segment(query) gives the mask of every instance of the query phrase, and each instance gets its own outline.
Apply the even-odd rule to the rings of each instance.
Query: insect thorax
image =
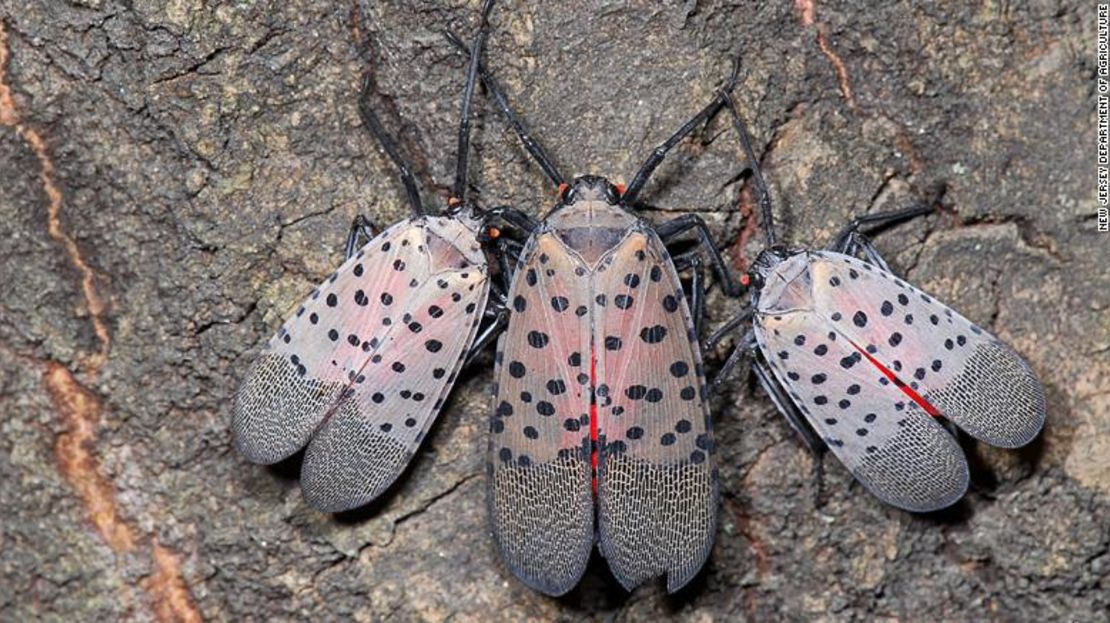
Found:
[[[762,277],[763,285],[757,296],[757,311],[761,313],[780,313],[798,310],[813,309],[813,280],[810,255],[804,251],[789,254],[779,249],[768,249],[761,254],[751,269]]]
[[[610,204],[602,200],[580,200],[572,204],[560,206],[549,215],[545,222],[547,228],[558,236],[567,247],[579,254],[586,264],[592,266],[608,251],[619,244],[626,236],[629,230],[637,224],[637,218],[619,206]]]
[[[485,254],[478,240],[477,234],[482,222],[471,214],[460,214],[453,216],[433,216],[425,217],[424,225],[426,242],[429,255],[438,269],[452,269],[473,266],[484,267],[487,263]]]

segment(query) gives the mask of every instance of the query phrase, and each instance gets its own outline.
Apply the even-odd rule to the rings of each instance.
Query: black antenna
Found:
[[[730,94],[726,92],[724,96],[724,105],[731,113],[734,125],[738,133],[757,187],[760,194],[759,200],[761,211],[761,221],[767,241],[768,248],[775,246],[777,242],[774,226],[771,200],[769,192],[762,174],[760,165],[751,146],[750,135],[746,125],[740,115]]]
[[[402,181],[406,189],[410,206],[415,216],[419,217],[426,213],[422,204],[410,167],[400,154],[395,144],[371,106],[370,99],[373,84],[369,70],[364,77],[358,105],[361,117],[365,125],[397,167]]]
[[[531,135],[521,119],[511,108],[505,95],[493,76],[479,59],[477,64],[479,74],[483,83],[494,99],[497,105],[521,140],[525,148],[552,182],[557,186],[564,184],[564,179],[544,149]],[[467,54],[471,54],[458,36],[449,31],[444,31],[445,37],[454,45]]]
[[[724,105],[727,95],[734,87],[737,81],[740,63],[736,63],[731,76],[719,95],[708,105],[699,112],[663,143],[656,147],[637,172],[627,187],[622,198],[625,204],[633,204],[655,170],[663,160],[669,151],[685,138],[700,124],[713,116]]]
[[[472,45],[466,83],[464,90],[458,141],[457,163],[453,197],[449,200],[450,204],[461,205],[465,203],[467,188],[467,168],[471,125],[470,118],[474,88],[478,77],[478,70],[483,48],[488,35],[489,17],[495,0],[487,0],[483,6],[479,31]]]

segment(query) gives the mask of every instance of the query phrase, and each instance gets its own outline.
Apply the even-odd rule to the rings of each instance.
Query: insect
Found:
[[[454,194],[444,215],[427,214],[409,168],[369,104],[370,78],[365,81],[358,106],[364,123],[399,170],[413,214],[374,237],[366,219],[356,218],[347,241],[345,262],[310,294],[274,336],[246,374],[236,396],[233,418],[234,445],[249,461],[265,464],[277,462],[306,447],[300,483],[307,502],[321,511],[336,512],[364,505],[384,491],[399,476],[440,410],[462,364],[496,337],[506,319],[496,288],[491,298],[491,283],[483,241],[488,237],[491,215],[466,201],[466,178],[470,112],[478,62],[487,33],[492,0],[487,0],[482,10],[481,27],[473,44],[461,114]],[[370,240],[358,248],[360,235]]]
[[[896,276],[860,229],[864,226],[881,226],[932,212],[931,205],[859,217],[843,228],[827,250],[789,249],[780,243],[774,231],[769,193],[753,157],[753,178],[760,189],[761,218],[768,244],[740,281],[750,289],[750,308],[709,337],[710,344],[748,319],[753,322],[722,369],[718,380],[744,356],[752,355],[754,375],[812,451],[828,447],[870,492],[888,504],[910,511],[925,512],[946,508],[965,495],[969,477],[967,460],[949,426],[953,424],[984,443],[1011,449],[1028,444],[1041,430],[1046,415],[1043,387],[1027,363],[1012,348],[931,296]],[[747,130],[735,107],[728,104],[735,126],[747,145]]]
[[[493,410],[490,426],[487,493],[493,532],[500,554],[510,570],[528,586],[550,595],[562,595],[578,584],[596,540],[617,581],[630,590],[647,580],[666,574],[668,591],[680,589],[699,571],[710,552],[715,535],[718,498],[715,451],[697,330],[704,288],[699,255],[707,251],[717,280],[727,290],[737,290],[701,218],[690,214],[655,227],[634,213],[638,195],[668,151],[720,108],[724,99],[719,96],[652,153],[625,189],[601,177],[581,176],[568,184],[511,109],[494,78],[480,66],[482,80],[528,150],[561,193],[558,202],[541,223],[510,209],[500,215],[530,235],[522,248],[509,251],[519,258],[506,300],[512,315],[497,348]],[[666,244],[691,229],[700,237],[700,247],[673,260]],[[688,301],[677,271],[693,267],[692,293]]]

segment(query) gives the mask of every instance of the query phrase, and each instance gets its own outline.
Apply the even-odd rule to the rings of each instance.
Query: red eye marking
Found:
[[[747,287],[751,284],[751,278],[749,274],[745,273],[740,276],[739,281],[742,286]]]
[[[495,227],[491,227],[487,229],[487,234],[490,239],[496,239],[500,237],[501,233],[500,229]]]
[[[889,379],[892,383],[930,415],[934,417],[939,417],[943,415],[939,410],[927,401],[917,392],[898,378],[896,374],[869,354],[866,350],[861,348],[853,342],[850,343],[869,361],[882,372],[885,377]]]
[[[452,196],[448,200],[448,207],[456,207],[462,203],[461,199]]]
[[[616,188],[618,195],[622,196],[624,195],[626,190],[626,186],[623,184],[616,184]]]
[[[570,186],[566,183],[561,183],[558,187],[558,196],[562,197],[566,192],[569,187]]]

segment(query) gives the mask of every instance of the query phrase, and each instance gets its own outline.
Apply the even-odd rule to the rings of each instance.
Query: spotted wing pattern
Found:
[[[465,241],[446,243],[420,221],[402,221],[371,241],[320,286],[279,333],[248,372],[238,394],[233,422],[236,444],[249,460],[267,463],[279,460],[308,444],[301,480],[307,501],[321,510],[336,511],[356,507],[373,499],[399,475],[437,413],[474,336],[489,291],[485,264],[472,264],[454,245]]]
[[[302,486],[307,502],[323,511],[337,511],[358,507],[374,499],[399,476],[439,412],[476,333],[487,294],[486,273],[474,267],[436,272],[433,287],[416,287],[393,318],[393,322],[383,333],[367,364],[355,376],[354,383],[309,443],[302,470]]]
[[[249,461],[265,464],[277,462],[301,449],[346,387],[369,358],[370,341],[375,331],[381,332],[381,318],[386,314],[393,299],[407,293],[409,277],[405,272],[392,270],[395,264],[411,267],[409,271],[416,272],[422,259],[414,244],[400,245],[402,239],[416,237],[417,229],[411,221],[405,220],[384,231],[321,283],[282,326],[247,372],[237,393],[233,416],[235,446]]]
[[[629,590],[650,579],[666,574],[669,592],[684,586],[700,569],[711,551],[716,527],[717,493],[712,436],[701,357],[687,302],[669,256],[656,234],[645,228],[634,228],[601,262],[595,275],[593,303],[599,462],[598,469],[598,522],[600,548],[616,578]]]
[[[1029,442],[1041,428],[1044,416],[1043,389],[1025,362],[1008,347],[944,305],[892,275],[868,263],[840,254],[816,251],[806,257],[805,288],[811,297],[809,304],[793,310],[757,314],[755,325],[757,341],[775,374],[812,425],[856,477],[881,500],[912,511],[927,511],[946,507],[962,497],[967,487],[968,467],[960,447],[934,416],[942,415],[978,438],[994,445],[1013,447]]]
[[[930,511],[950,505],[966,493],[969,467],[957,442],[941,425],[875,367],[828,318],[812,311],[795,311],[773,316],[757,315],[754,324],[757,342],[777,379],[831,450],[869,491],[887,503],[912,511]]]
[[[498,346],[489,453],[488,501],[495,541],[509,569],[526,584],[545,593],[559,596],[574,587],[584,571],[592,548],[594,532],[589,433],[590,383],[589,287],[586,271],[579,258],[566,248],[554,233],[537,232],[524,248],[508,296],[512,316]]]
[[[1009,346],[924,292],[871,264],[846,255],[826,252],[812,254],[815,302],[818,312],[831,318],[856,344],[875,351],[871,354],[946,417],[975,438],[995,446],[1011,448],[1027,445],[1041,430],[1046,412],[1042,385],[1025,361]]]

